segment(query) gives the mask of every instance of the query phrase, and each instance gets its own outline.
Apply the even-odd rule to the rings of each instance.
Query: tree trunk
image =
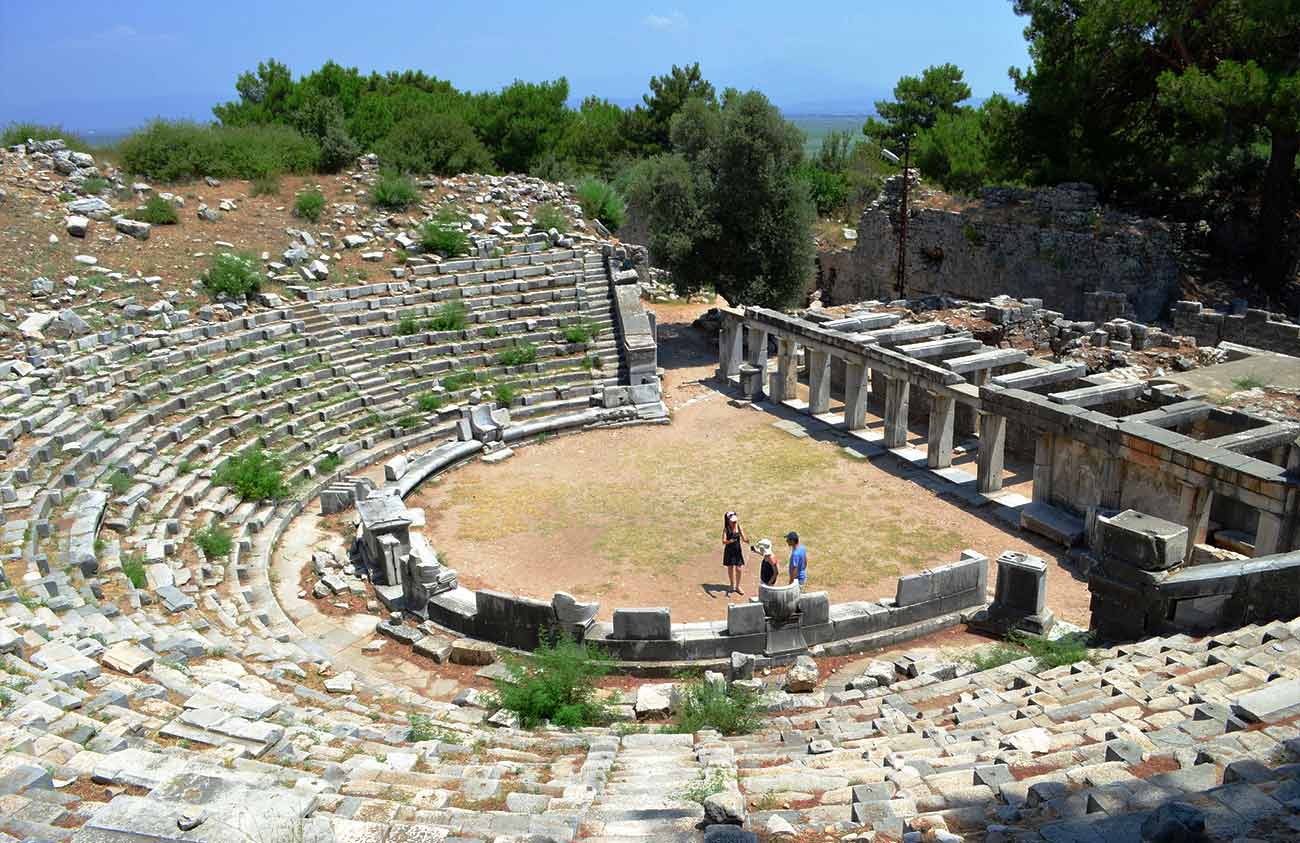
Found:
[[[1291,200],[1291,187],[1297,154],[1300,150],[1300,134],[1274,130],[1272,134],[1270,156],[1261,190],[1260,206],[1256,241],[1255,280],[1261,287],[1275,294],[1283,294],[1291,265],[1291,255],[1287,240],[1290,218],[1293,211]]]

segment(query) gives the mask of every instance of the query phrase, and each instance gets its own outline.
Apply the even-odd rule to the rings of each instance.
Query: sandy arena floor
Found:
[[[520,448],[512,459],[496,465],[474,463],[430,483],[407,502],[425,508],[429,540],[460,573],[462,583],[548,599],[558,589],[601,602],[601,617],[608,619],[617,606],[669,606],[675,621],[722,620],[728,600],[747,600],[757,589],[757,556],[745,567],[744,596],[726,594],[727,575],[721,564],[722,515],[730,508],[739,512],[751,542],[767,536],[785,553],[780,537],[793,528],[805,537],[809,555],[809,589],[827,590],[835,602],[893,596],[897,575],[952,561],[967,546],[994,558],[1005,549],[1025,550],[1056,562],[1059,549],[1019,532],[1010,532],[988,515],[940,497],[892,470],[847,455],[835,439],[796,438],[772,425],[777,417],[745,406],[733,406],[710,378],[717,358],[703,335],[688,326],[703,306],[659,307],[662,364],[668,370],[666,399],[674,412],[672,425],[591,432]],[[1056,564],[1049,575],[1048,604],[1061,618],[1087,625],[1087,587]],[[1025,486],[1024,467],[1010,465],[1006,488]]]

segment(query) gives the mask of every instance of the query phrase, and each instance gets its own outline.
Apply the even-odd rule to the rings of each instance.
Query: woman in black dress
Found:
[[[741,584],[744,562],[743,548],[749,542],[743,530],[739,523],[737,513],[729,511],[724,517],[724,554],[723,563],[727,570],[729,578],[729,593],[734,592],[744,594]]]

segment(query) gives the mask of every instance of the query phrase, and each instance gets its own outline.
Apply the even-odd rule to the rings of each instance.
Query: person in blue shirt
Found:
[[[791,531],[786,536],[787,543],[791,550],[789,565],[789,583],[792,584],[797,580],[802,587],[806,580],[807,555],[806,550],[800,543],[800,538],[797,532]]]

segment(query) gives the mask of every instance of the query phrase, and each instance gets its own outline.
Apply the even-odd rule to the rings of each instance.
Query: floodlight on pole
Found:
[[[901,163],[901,159],[897,155],[882,146],[880,152],[882,157],[890,163],[896,165]]]
[[[896,266],[897,272],[897,298],[902,299],[906,298],[905,292],[907,227],[909,214],[910,158],[910,134],[902,134],[903,146],[903,183],[899,214],[900,221],[898,251]],[[898,156],[892,154],[888,155],[893,162],[898,163]],[[882,153],[886,151],[882,147]]]

